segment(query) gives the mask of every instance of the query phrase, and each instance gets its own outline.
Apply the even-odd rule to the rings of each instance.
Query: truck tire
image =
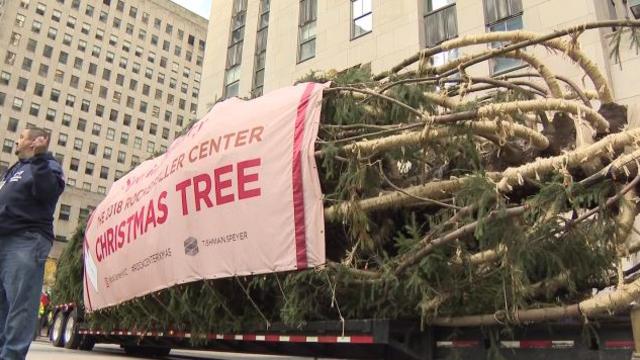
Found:
[[[124,345],[123,348],[126,354],[132,356],[144,356],[159,357],[168,356],[171,350],[171,347],[153,346],[146,346],[128,345]]]
[[[63,342],[63,337],[64,329],[66,322],[66,313],[60,309],[54,316],[52,325],[51,330],[51,340],[52,344],[56,347],[63,347],[64,343]]]
[[[66,318],[63,334],[63,343],[65,348],[70,349],[77,349],[80,341],[80,336],[77,330],[77,310],[75,309],[70,312]]]
[[[81,335],[80,338],[79,342],[78,349],[84,351],[92,351],[93,348],[96,342],[94,337],[89,335]]]

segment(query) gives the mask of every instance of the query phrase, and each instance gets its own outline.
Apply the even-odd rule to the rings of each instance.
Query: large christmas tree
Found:
[[[506,325],[571,317],[587,317],[625,310],[640,294],[640,280],[625,276],[620,258],[640,250],[640,243],[630,241],[636,215],[640,129],[628,127],[626,108],[616,103],[603,73],[580,49],[578,36],[588,29],[616,26],[618,30],[612,35],[612,56],[618,56],[621,44],[640,44],[639,22],[615,21],[583,25],[545,35],[523,31],[491,33],[458,38],[424,50],[383,74],[372,75],[365,66],[341,72],[313,73],[305,81],[333,81],[325,93],[317,152],[324,195],[328,263],[324,267],[306,271],[196,282],[174,287],[90,314],[89,319],[99,328],[171,329],[202,333],[266,328],[279,321],[294,326],[310,321],[372,318],[421,319],[424,325],[459,326]],[[60,260],[54,302],[82,302],[82,228],[78,229]],[[591,84],[581,86],[549,69],[530,49],[540,46],[580,67]],[[521,72],[492,78],[471,76],[466,70],[472,65],[499,58],[515,58],[528,68]],[[430,66],[430,57],[443,51],[502,41],[503,47],[467,54],[438,67]],[[593,296],[594,290],[612,287],[607,297]]]

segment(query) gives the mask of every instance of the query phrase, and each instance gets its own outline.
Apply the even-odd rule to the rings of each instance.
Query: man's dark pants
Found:
[[[24,232],[8,235],[0,235],[0,360],[20,360],[25,358],[34,334],[36,324],[39,302],[43,281],[45,262],[52,245],[50,240],[35,232]]]

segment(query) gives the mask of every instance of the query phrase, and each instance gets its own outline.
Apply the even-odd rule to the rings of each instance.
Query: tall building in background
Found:
[[[572,25],[590,22],[631,17],[630,3],[621,0],[349,0],[222,0],[213,2],[208,31],[208,42],[200,108],[200,116],[217,100],[234,96],[255,97],[265,92],[291,84],[311,71],[342,70],[355,66],[369,64],[374,74],[386,70],[423,49],[460,36],[489,32],[521,29],[545,33]],[[636,84],[640,83],[640,57],[626,45],[621,46],[622,67],[609,57],[608,42],[611,29],[605,28],[585,32],[580,38],[583,51],[605,71],[617,101],[628,106],[640,101],[640,89]],[[514,72],[531,72],[521,61],[504,58],[476,65],[467,70],[472,76],[491,76]],[[530,50],[557,74],[562,74],[581,84],[584,73],[568,60],[564,61],[541,46]],[[453,58],[487,49],[488,45],[482,44],[439,54],[430,59],[435,64],[442,64]]]
[[[63,165],[68,187],[59,202],[55,215],[54,229],[57,238],[50,256],[56,258],[77,225],[104,196],[111,184],[132,167],[168,146],[177,132],[195,116],[200,90],[207,24],[207,20],[168,0],[0,0],[0,173],[17,159],[13,153],[15,141],[22,130],[31,126],[40,126],[52,131],[50,150]]]

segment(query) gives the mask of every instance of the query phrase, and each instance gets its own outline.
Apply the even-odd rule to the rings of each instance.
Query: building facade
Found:
[[[386,70],[423,49],[455,37],[498,31],[521,29],[544,33],[574,25],[590,22],[630,17],[629,4],[620,0],[348,0],[225,0],[214,2],[211,12],[203,78],[204,86],[199,108],[202,116],[216,100],[232,96],[253,97],[267,91],[289,85],[312,71],[341,70],[369,63],[374,74]],[[617,102],[628,105],[637,103],[640,98],[640,72],[636,71],[640,57],[626,45],[621,46],[621,65],[610,58],[608,45],[611,28],[586,31],[580,38],[582,50],[605,71]],[[555,72],[582,84],[584,74],[571,62],[539,46],[530,50]],[[522,63],[514,60],[501,59],[493,62],[476,65],[467,70],[471,75],[482,76],[501,74],[522,69]],[[435,64],[441,64],[452,58],[485,50],[489,45],[483,44],[436,55],[432,60]]]
[[[0,147],[0,173],[16,160],[13,150],[19,133],[32,125],[51,130],[50,150],[63,166],[68,187],[59,202],[55,215],[56,240],[50,256],[56,259],[81,218],[86,218],[107,192],[111,184],[132,167],[167,147],[177,132],[195,116],[199,97],[207,26],[207,20],[168,0],[10,0],[0,2]]]

